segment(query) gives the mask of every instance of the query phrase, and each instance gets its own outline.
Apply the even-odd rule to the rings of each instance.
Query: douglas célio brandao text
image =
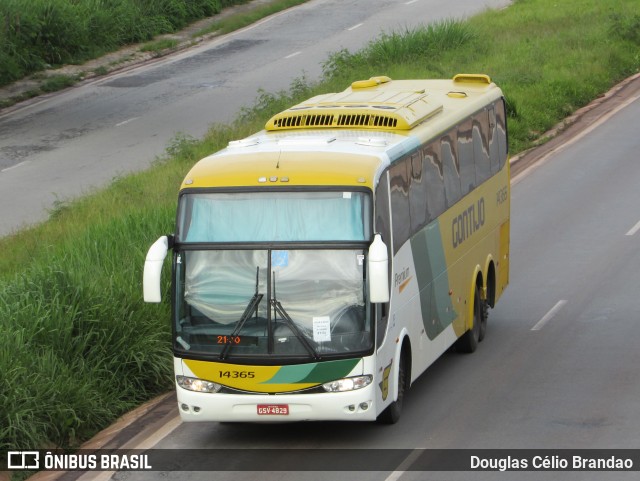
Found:
[[[605,457],[587,457],[579,455],[564,456],[556,455],[537,455],[522,457],[509,456],[501,457],[484,457],[474,455],[470,457],[470,470],[499,471],[509,471],[524,470],[528,471],[543,470],[573,470],[577,471],[604,470],[634,470],[634,463],[632,459],[619,457],[613,455]]]

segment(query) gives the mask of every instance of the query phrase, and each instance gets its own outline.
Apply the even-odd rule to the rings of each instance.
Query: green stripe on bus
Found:
[[[274,376],[262,384],[292,384],[315,383],[321,383],[341,378],[350,373],[352,369],[356,366],[360,359],[347,359],[349,360],[329,361],[299,365],[283,366],[280,369]]]
[[[418,285],[423,286],[420,296],[422,315],[425,332],[431,341],[457,318],[449,293],[449,282],[445,255],[438,221],[434,221],[421,230],[411,238],[411,245],[415,269],[418,280]]]

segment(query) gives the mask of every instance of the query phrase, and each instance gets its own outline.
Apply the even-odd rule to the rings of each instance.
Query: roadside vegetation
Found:
[[[206,35],[213,32],[217,32],[221,34],[229,33],[254,23],[268,16],[289,8],[305,3],[310,0],[274,0],[274,1],[261,5],[249,10],[245,13],[240,13],[214,23],[210,26],[197,32],[196,36]]]
[[[72,2],[61,0],[50,2],[43,9],[44,1],[28,2],[32,9],[19,10],[27,5],[27,0],[6,0],[0,3],[0,87],[22,79],[28,79],[28,88],[18,88],[9,96],[0,99],[0,110],[36,96],[66,88],[89,77],[106,74],[146,54],[159,57],[193,45],[201,39],[228,33],[253,23],[267,16],[303,3],[310,0],[268,0],[231,11],[226,15],[216,15],[226,6],[250,4],[252,0],[199,0],[192,2],[185,0],[115,0],[107,5],[101,0],[79,0]],[[124,25],[125,31],[111,30],[94,38],[93,31],[81,31],[96,28],[100,32],[111,27],[111,23],[102,24],[103,17],[112,13],[117,16],[134,16]],[[164,34],[177,32],[182,26],[203,18],[209,19],[206,26],[180,39]],[[114,52],[112,59],[101,63],[98,67],[82,68],[85,62]],[[141,15],[145,15],[144,22],[131,31],[127,30]],[[97,4],[109,10],[107,14],[94,8]],[[126,46],[127,51],[117,56],[118,48]],[[150,12],[157,12],[155,20],[145,16]],[[73,36],[67,36],[68,29],[75,29]],[[137,47],[135,42],[143,42]],[[78,66],[70,69],[69,65]]]
[[[149,305],[142,303],[142,269],[147,248],[160,235],[172,232],[178,188],[189,167],[200,158],[262,128],[268,116],[310,96],[343,89],[354,80],[382,74],[395,78],[451,77],[457,73],[486,73],[501,86],[507,97],[511,155],[535,145],[546,130],[617,83],[640,69],[640,14],[637,0],[582,0],[578,3],[553,0],[518,0],[506,10],[490,11],[466,21],[449,21],[414,30],[388,32],[359,52],[338,51],[325,61],[323,79],[317,84],[298,78],[287,92],[262,92],[257,103],[244,109],[233,124],[214,126],[202,141],[179,134],[167,148],[167,154],[147,171],[119,178],[105,189],[78,200],[58,203],[45,223],[0,240],[0,410],[0,450],[77,446],[130,408],[172,387],[169,304]]]
[[[226,6],[246,3],[250,0],[112,0],[107,2],[100,0],[3,0],[0,4],[0,86],[22,78],[27,75],[56,65],[80,63],[125,45],[151,40],[154,36],[175,31],[196,20],[217,14]]]

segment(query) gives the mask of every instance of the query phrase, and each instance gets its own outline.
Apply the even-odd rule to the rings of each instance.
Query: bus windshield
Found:
[[[295,191],[270,190],[266,191],[222,193],[189,192],[181,196],[176,240],[181,243],[215,243],[345,241],[367,241],[370,237],[370,197],[367,193],[348,191]]]
[[[365,299],[365,249],[306,249],[278,250],[274,249],[202,250],[181,250],[175,257],[176,278],[175,307],[175,348],[187,355],[207,356],[214,359],[269,358],[275,361],[288,357],[318,359],[370,350],[373,345],[373,330]]]

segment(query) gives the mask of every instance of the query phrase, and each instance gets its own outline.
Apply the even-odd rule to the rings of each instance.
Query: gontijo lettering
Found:
[[[483,226],[485,222],[485,206],[484,197],[481,197],[476,204],[473,204],[452,220],[452,237],[453,247],[456,248]]]

